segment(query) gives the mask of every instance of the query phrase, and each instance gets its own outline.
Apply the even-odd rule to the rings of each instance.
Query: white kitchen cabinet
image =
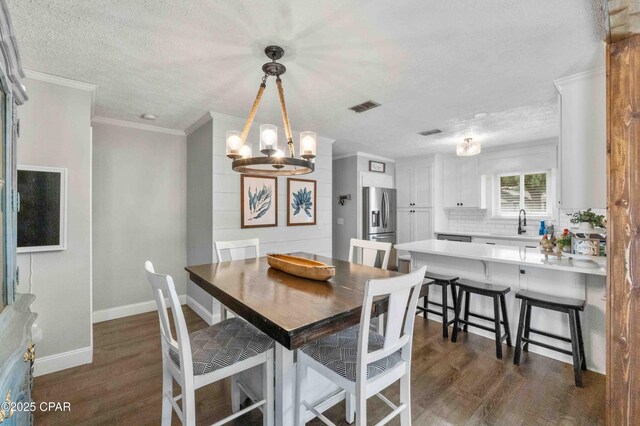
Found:
[[[478,158],[474,156],[472,157],[451,157],[443,159],[443,200],[444,208],[484,208],[484,191],[483,178],[480,176],[478,168]]]
[[[606,208],[606,74],[604,68],[563,78],[555,81],[556,86],[560,94],[560,120],[561,124],[559,149],[560,179],[557,201],[559,206],[566,209]]]
[[[398,220],[397,237],[398,243],[404,243],[432,239],[433,237],[431,230],[431,211],[423,209],[408,209],[398,210]]]
[[[423,167],[397,167],[396,172],[397,204],[398,208],[426,208],[431,207],[431,166],[425,166]]]

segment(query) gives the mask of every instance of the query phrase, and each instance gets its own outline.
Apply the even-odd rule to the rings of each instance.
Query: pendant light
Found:
[[[268,46],[265,50],[265,54],[272,60],[261,67],[264,74],[257,94],[247,120],[242,131],[231,130],[226,133],[226,156],[233,159],[232,168],[236,172],[268,176],[309,174],[314,171],[314,159],[316,155],[316,134],[312,132],[301,132],[299,144],[300,152],[300,158],[296,158],[292,132],[287,111],[281,77],[286,71],[286,67],[277,62],[284,54],[284,50],[278,46]],[[284,134],[286,141],[286,149],[278,144],[278,128],[271,124],[260,125],[259,150],[263,155],[254,157],[251,148],[246,140],[262,96],[266,87],[267,78],[275,75],[283,121]]]
[[[465,138],[463,142],[457,144],[456,151],[457,156],[471,156],[475,155],[480,154],[481,150],[481,145],[479,141],[475,141],[471,138]]]

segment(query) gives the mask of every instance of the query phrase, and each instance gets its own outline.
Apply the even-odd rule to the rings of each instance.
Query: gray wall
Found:
[[[357,190],[357,156],[352,156],[333,161],[333,196],[332,205],[334,222],[333,225],[333,257],[344,260],[348,260],[349,244],[350,238],[357,238],[357,204],[359,197]],[[342,207],[337,201],[339,196],[351,194],[351,200],[347,200]],[[344,221],[344,226],[336,223],[341,217]]]
[[[189,264],[208,262],[211,257],[215,261],[215,254],[211,254],[214,241],[220,241],[259,238],[261,255],[271,252],[282,253],[301,251],[310,252],[330,257],[332,253],[332,148],[333,140],[318,136],[315,172],[302,178],[317,180],[317,225],[288,227],[287,222],[287,177],[278,177],[278,227],[240,229],[240,174],[231,170],[231,161],[225,156],[225,136],[227,130],[243,128],[245,118],[238,118],[212,113],[212,118],[188,135],[188,236]],[[204,293],[193,283],[188,284],[188,295],[203,307],[206,314],[194,307],[201,315],[213,315],[217,313],[217,305],[208,294]],[[247,140],[253,143],[254,155],[257,151],[259,124],[255,122]],[[294,131],[294,139],[298,150],[298,133]],[[284,135],[283,128],[278,128],[279,135]],[[210,316],[205,320],[212,321]]]
[[[212,183],[212,161],[213,121],[210,119],[187,136],[187,265],[194,265],[213,262],[212,209],[212,198],[213,194]],[[202,306],[206,312],[213,312],[214,306],[213,299],[197,285],[190,283],[187,290],[188,296]]]
[[[93,310],[97,311],[154,300],[145,276],[143,265],[146,260],[152,261],[157,271],[172,275],[178,294],[185,294],[187,277],[184,267],[186,263],[186,137],[125,127],[96,123],[93,128]]]
[[[91,281],[90,272],[91,250],[91,148],[90,123],[92,92],[85,91],[29,79],[24,81],[31,99],[18,110],[21,122],[21,134],[17,150],[18,164],[68,168],[67,249],[62,251],[33,253],[33,291],[37,298],[32,308],[39,316],[37,321],[43,331],[43,339],[38,345],[38,359],[45,357],[91,346]],[[28,292],[29,268],[29,254],[21,254],[17,256],[22,279],[17,291],[23,293]]]

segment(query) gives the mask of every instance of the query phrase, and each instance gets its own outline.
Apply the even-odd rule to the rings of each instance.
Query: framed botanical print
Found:
[[[277,193],[277,177],[271,177],[248,175],[241,175],[241,228],[273,227],[277,226],[277,202],[278,198]]]
[[[287,226],[316,225],[316,206],[317,192],[316,188],[317,184],[315,180],[309,180],[293,178],[288,178],[287,183]]]

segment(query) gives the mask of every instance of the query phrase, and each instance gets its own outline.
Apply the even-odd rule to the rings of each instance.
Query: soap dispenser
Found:
[[[539,235],[541,236],[546,235],[547,230],[546,229],[545,221],[543,220],[540,221]]]

